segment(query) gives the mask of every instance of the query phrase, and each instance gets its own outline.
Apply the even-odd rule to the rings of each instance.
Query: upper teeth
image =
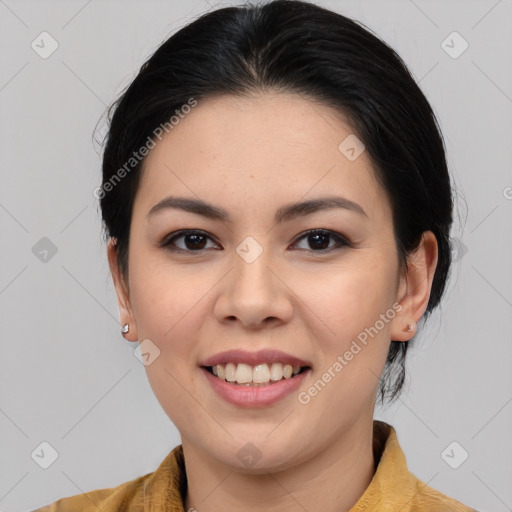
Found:
[[[230,362],[226,364],[219,364],[211,367],[213,374],[220,378],[229,382],[237,382],[238,384],[257,383],[268,383],[270,380],[275,381],[281,380],[283,377],[288,379],[293,375],[299,374],[300,366],[293,366],[289,364],[276,363],[272,363],[270,367],[265,363],[253,366],[242,363],[235,364]]]

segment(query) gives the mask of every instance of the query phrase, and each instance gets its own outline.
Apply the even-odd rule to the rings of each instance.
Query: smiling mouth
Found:
[[[259,387],[271,385],[279,382],[283,380],[289,380],[306,371],[312,368],[309,366],[300,366],[284,365],[280,363],[273,363],[269,365],[265,363],[253,366],[241,363],[237,365],[233,363],[219,364],[213,366],[202,366],[202,368],[221,380],[233,385],[247,387]]]

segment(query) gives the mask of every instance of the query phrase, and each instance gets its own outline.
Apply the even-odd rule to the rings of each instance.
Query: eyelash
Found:
[[[328,253],[335,249],[340,249],[344,247],[351,247],[351,243],[347,238],[336,232],[324,229],[313,229],[300,234],[293,243],[293,245],[297,244],[302,239],[319,234],[327,235],[334,239],[337,245],[326,249],[317,250],[309,249],[311,252],[323,254]],[[192,234],[201,235],[213,240],[206,232],[198,230],[182,230],[166,236],[159,244],[160,247],[175,253],[198,253],[200,254],[207,249],[190,250],[173,247],[174,242],[178,239]]]

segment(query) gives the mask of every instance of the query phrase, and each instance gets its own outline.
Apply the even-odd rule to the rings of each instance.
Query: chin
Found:
[[[245,474],[261,474],[272,473],[288,469],[298,464],[307,458],[300,448],[298,443],[295,448],[284,441],[283,437],[275,437],[272,441],[265,435],[251,436],[246,431],[244,437],[235,437],[228,442],[217,443],[209,448],[210,455],[224,465],[231,467],[233,471]]]

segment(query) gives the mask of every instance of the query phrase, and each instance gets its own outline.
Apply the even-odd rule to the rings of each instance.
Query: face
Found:
[[[335,110],[297,95],[266,93],[243,99],[227,96],[201,101],[149,153],[134,204],[130,235],[128,288],[115,281],[124,321],[130,322],[130,339],[145,343],[153,361],[145,367],[155,396],[180,432],[183,441],[213,460],[241,470],[252,471],[238,453],[249,441],[257,447],[259,469],[284,469],[311,458],[342,437],[371,422],[378,383],[392,339],[404,339],[404,310],[397,304],[406,292],[406,282],[400,274],[389,200],[375,177],[370,160],[364,150],[357,158],[340,143],[354,132]],[[301,360],[308,369],[288,379],[257,387],[223,383],[221,393],[215,377],[201,366],[209,359],[229,349],[253,354],[261,350],[278,351]],[[226,215],[222,219],[168,205],[153,208],[170,196],[205,202]],[[337,198],[339,203],[321,207],[286,209],[294,203]],[[114,252],[110,247],[111,264],[115,275]],[[269,394],[272,385],[283,389]]]

